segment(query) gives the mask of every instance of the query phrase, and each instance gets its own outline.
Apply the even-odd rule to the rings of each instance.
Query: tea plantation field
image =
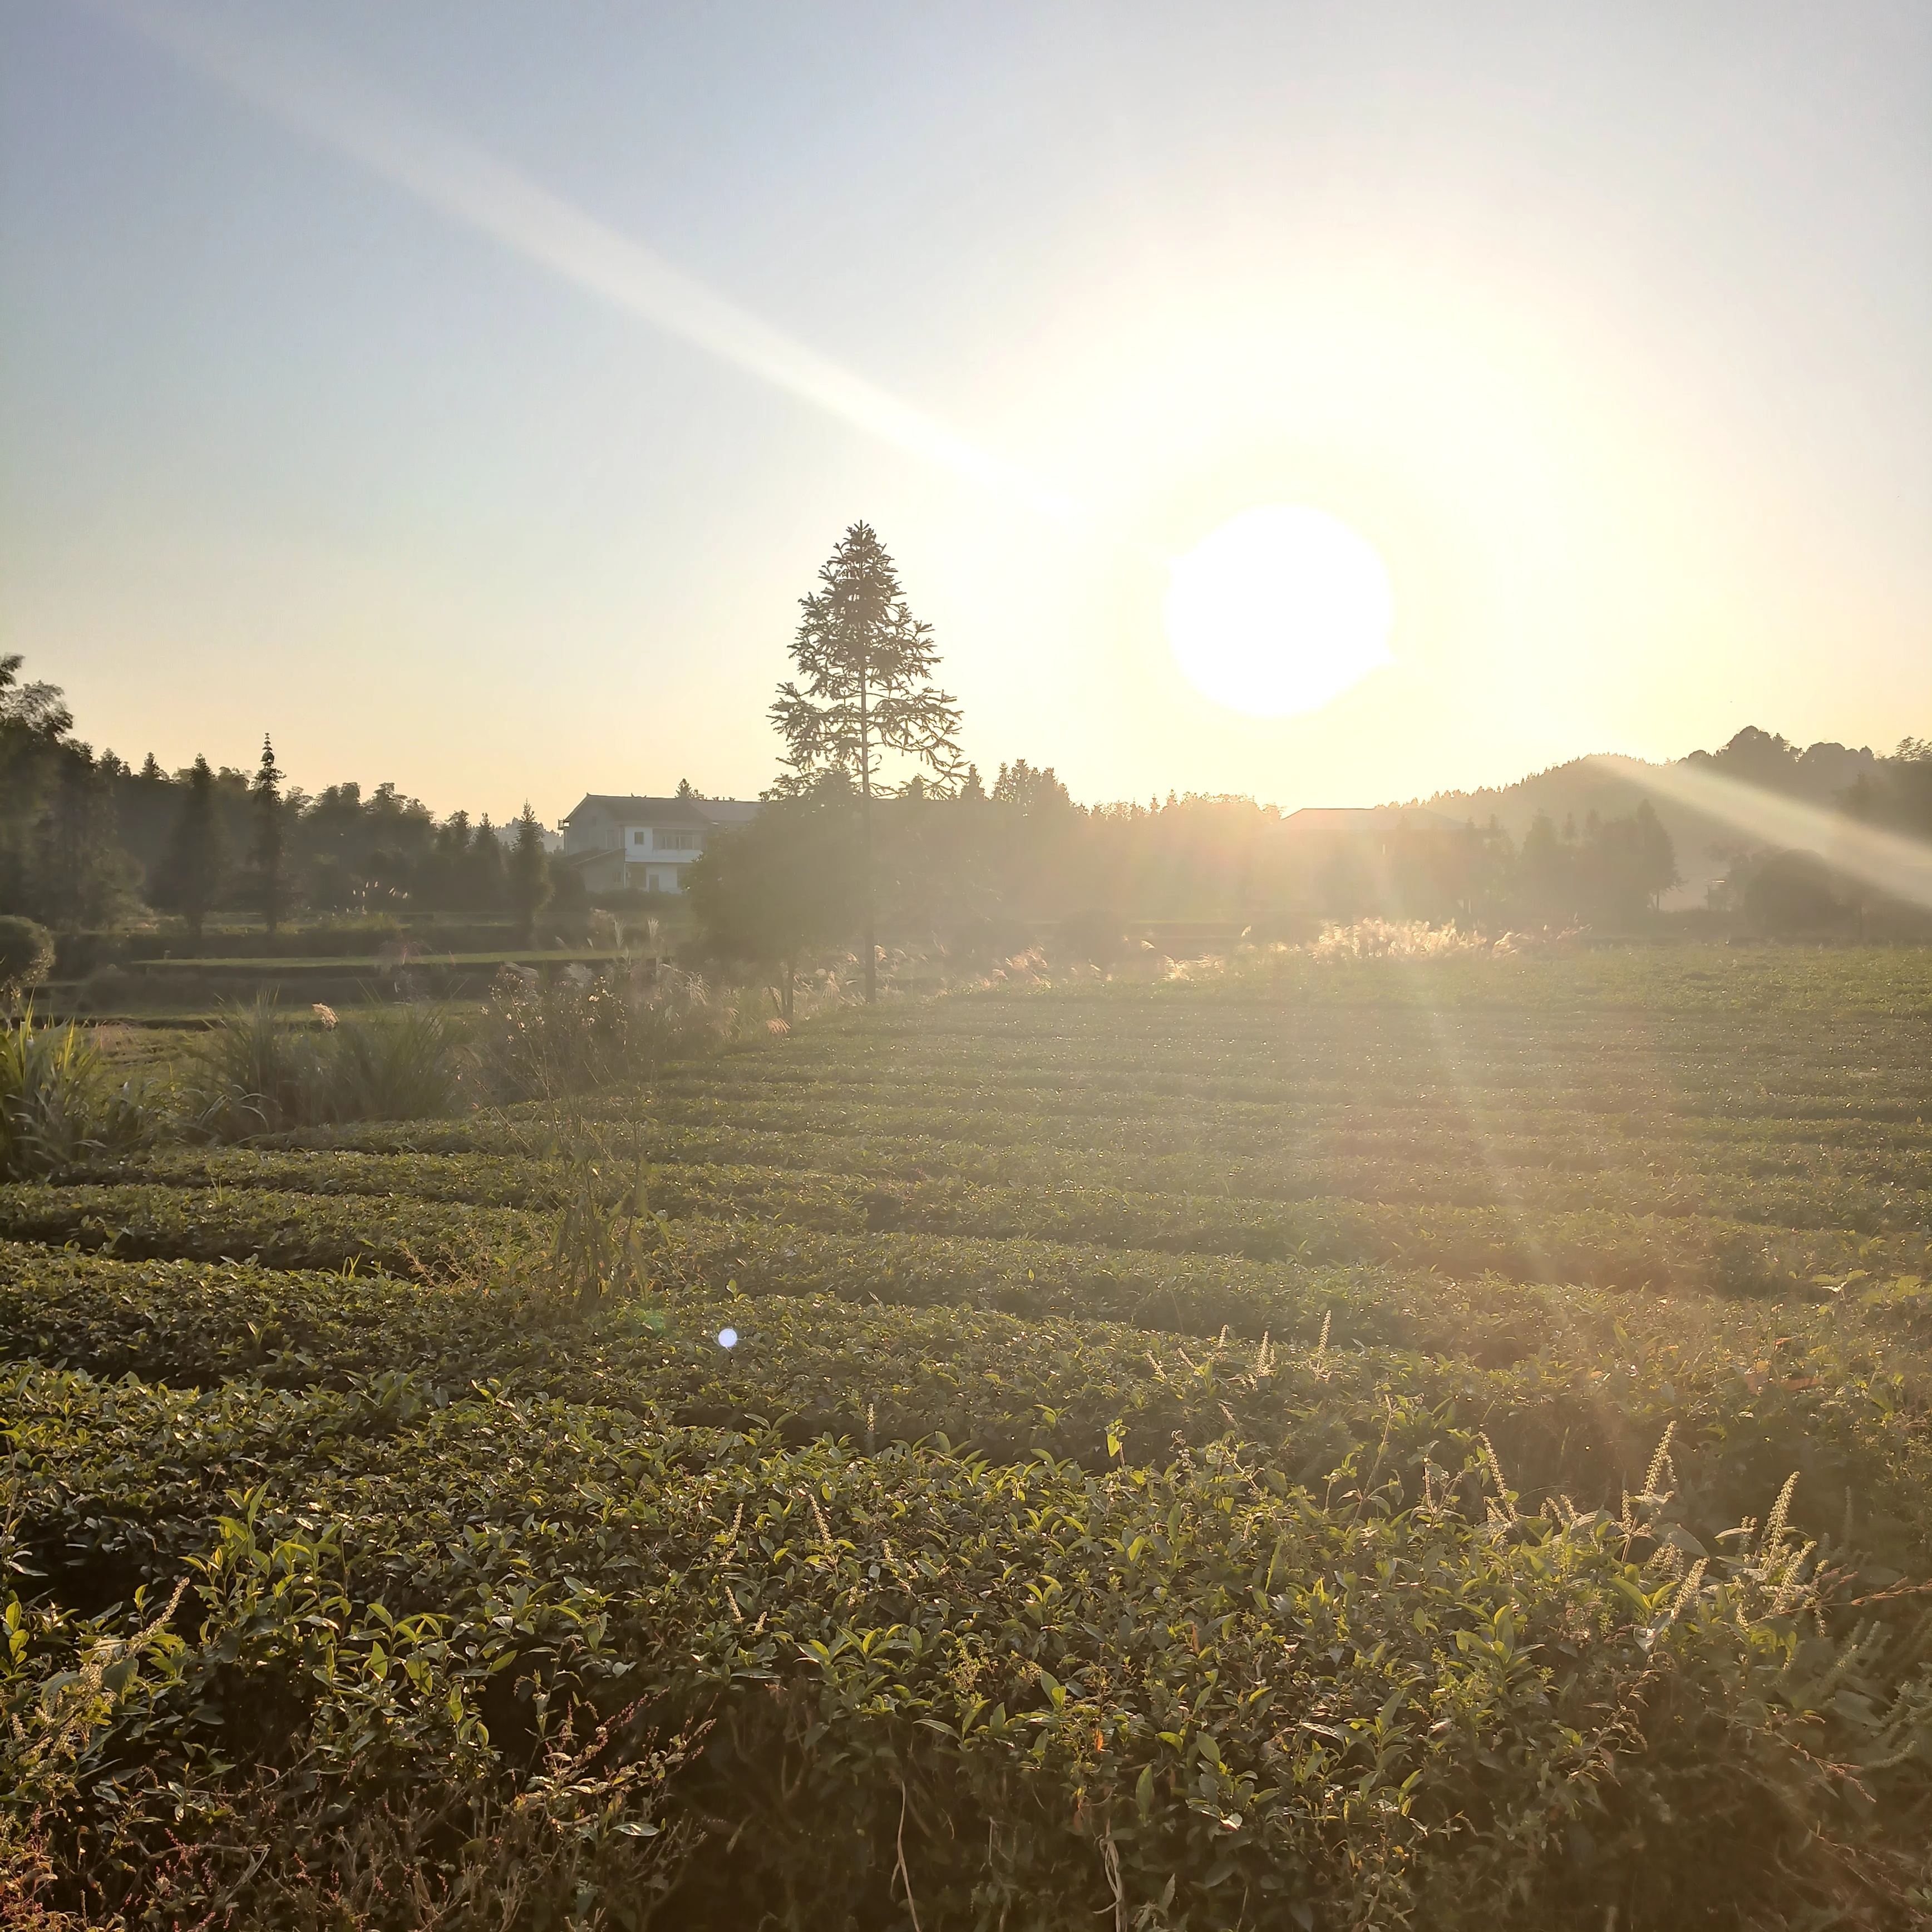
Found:
[[[164,1151],[0,1192],[0,1385],[8,1454],[4,1924],[827,1928],[1876,1927],[1932,1923],[1932,958],[1922,953],[1716,952],[1272,966],[1199,983],[976,994],[829,1018],[594,1102]]]

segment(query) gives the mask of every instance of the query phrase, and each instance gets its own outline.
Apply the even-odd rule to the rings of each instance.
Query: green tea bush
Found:
[[[133,1396],[57,1378],[8,1395],[28,1478],[8,1552],[31,1568],[153,1551],[158,1576],[140,1604],[56,1621],[15,1596],[8,1784],[56,1852],[52,1906],[157,1912],[242,1885],[262,1918],[321,1873],[340,1879],[355,1820],[387,1831],[419,1788],[466,1820],[470,1794],[500,1818],[556,1766],[560,1719],[599,1745],[586,1778],[638,1766],[630,1805],[593,1815],[666,1837],[661,1923],[860,1926],[915,1909],[926,1923],[1056,1927],[1110,1912],[1156,1925],[1720,1925],[1810,1913],[1854,1925],[1904,1922],[1923,1876],[1932,1680],[1908,1630],[1847,1621],[1777,1504],[1711,1556],[1692,1557],[1668,1520],[1668,1456],[1621,1516],[1530,1513],[1491,1474],[1481,1510],[1387,1505],[1371,1455],[1351,1456],[1322,1496],[1221,1448],[1165,1468],[1082,1472],[1052,1462],[1001,1466],[904,1449],[868,1457],[483,1394],[440,1408],[344,1395]],[[479,1834],[423,1832],[413,1848],[431,1899],[459,1885]],[[206,1472],[260,1461],[286,1458],[298,1502],[251,1491],[212,1503]],[[626,1910],[594,1875],[578,1910]],[[74,1532],[104,1504],[121,1544]],[[158,1629],[169,1571],[188,1589]]]
[[[478,1278],[399,1280],[127,1262],[1,1250],[10,1280],[0,1288],[0,1346],[11,1357],[196,1386],[245,1374],[292,1388],[404,1373],[434,1400],[460,1396],[474,1383],[740,1427],[770,1424],[796,1442],[826,1432],[864,1445],[932,1436],[1002,1459],[1045,1451],[1096,1467],[1114,1459],[1144,1466],[1233,1435],[1261,1462],[1310,1482],[1355,1446],[1382,1443],[1385,1478],[1420,1498],[1430,1463],[1456,1467],[1486,1431],[1526,1496],[1610,1505],[1639,1484],[1657,1436],[1673,1429],[1680,1448],[1682,1518],[1696,1535],[1712,1537],[1792,1469],[1802,1474],[1798,1520],[1847,1544],[1854,1498],[1858,1537],[1878,1561],[1922,1564],[1928,1542],[1913,1499],[1932,1473],[1932,1435],[1895,1376],[1835,1339],[1822,1316],[1795,1335],[1742,1313],[1701,1333],[1660,1318],[1646,1337],[1604,1310],[1569,1324],[1566,1342],[1504,1370],[1396,1347],[1336,1346],[1324,1324],[1307,1337],[1178,1336],[1122,1323],[950,1308],[859,1307],[830,1298],[665,1292],[649,1234],[629,1259],[656,1288],[582,1321],[613,1283],[591,1293],[532,1249]],[[1610,1350],[1642,1358],[1630,1372],[1606,1376],[1596,1366]]]
[[[158,1148],[130,1161],[96,1163],[72,1170],[70,1180],[95,1184],[139,1182],[183,1189],[266,1190],[321,1198],[394,1196],[408,1201],[441,1202],[492,1207],[551,1208],[562,1204],[564,1181],[554,1139],[547,1138],[523,1155],[467,1155],[457,1158],[419,1153],[367,1153],[355,1149],[324,1155],[262,1147]]]
[[[104,1251],[127,1259],[258,1260],[274,1268],[338,1270],[358,1266],[409,1276],[472,1273],[522,1249],[540,1232],[500,1209],[374,1197],[352,1201],[251,1189],[208,1191],[135,1185],[52,1186],[21,1185],[0,1190],[0,1239]]]
[[[149,1924],[904,1927],[1363,1928],[1893,1928],[1932,1917],[1932,1756],[1924,1578],[1932,1567],[1932,1366],[1922,1293],[1932,1214],[1932,981],[1918,955],[1775,960],[1692,952],[1338,965],[1296,981],[958,998],[821,1018],[754,1053],[572,1058],[566,1019],[496,1108],[418,1120],[298,1120],[250,1144],[107,1153],[1,1192],[0,1395],[9,1487],[0,1776],[0,1915]]]
[[[904,1178],[860,1150],[799,1136],[784,1147],[758,1148],[738,1137],[645,1124],[616,1138],[652,1163],[655,1196],[670,1214],[768,1217],[826,1229],[1084,1244],[1333,1268],[1369,1263],[1401,1270],[1613,1288],[1699,1290],[1743,1295],[1788,1294],[1853,1272],[1912,1274],[1932,1264],[1932,1246],[1922,1223],[1876,1238],[1840,1226],[1802,1230],[1695,1215],[1640,1216],[1608,1210],[1570,1214],[1332,1198],[1279,1202],[1205,1193],[1177,1197],[1080,1184],[990,1185],[947,1174],[938,1155],[905,1162]],[[158,1156],[145,1168],[158,1178],[262,1178],[262,1184],[316,1191],[424,1191],[428,1197],[502,1201],[506,1186],[532,1205],[556,1198],[556,1163],[572,1130],[527,1115],[436,1130],[351,1129],[301,1137],[329,1161],[284,1146],[274,1166],[220,1166],[226,1156]],[[386,1148],[483,1151],[456,1161]],[[759,1158],[714,1161],[718,1153]]]

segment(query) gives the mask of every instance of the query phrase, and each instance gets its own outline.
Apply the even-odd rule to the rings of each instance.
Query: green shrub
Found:
[[[228,1005],[197,1044],[195,1068],[196,1125],[217,1138],[240,1138],[305,1122],[320,1096],[324,1081],[320,1054],[309,1032],[288,1023],[272,998],[263,994],[249,1004]]]
[[[544,1270],[548,1287],[582,1310],[594,1309],[610,1297],[641,1294],[649,1288],[645,1262],[664,1239],[664,1214],[653,1214],[650,1206],[648,1171],[640,1157],[626,1162],[586,1136],[571,1145],[566,1156],[562,1205]]]

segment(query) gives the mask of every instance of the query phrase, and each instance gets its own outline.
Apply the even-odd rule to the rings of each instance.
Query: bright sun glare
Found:
[[[1251,716],[1280,716],[1315,711],[1390,660],[1388,642],[1394,607],[1389,577],[1374,548],[1352,527],[1323,512],[1309,507],[1275,506],[1256,508],[1231,520],[1173,563],[1166,608],[1168,636],[1181,668],[1205,696]]]

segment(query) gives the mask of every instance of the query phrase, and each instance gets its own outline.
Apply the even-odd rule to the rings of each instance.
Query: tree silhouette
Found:
[[[525,944],[532,941],[537,916],[551,896],[551,881],[542,828],[527,800],[516,822],[516,834],[507,866],[508,896]]]
[[[140,872],[118,842],[110,773],[104,772],[86,746],[65,743],[52,748],[54,765],[44,808],[36,831],[32,909],[62,931],[110,925],[128,911]]]
[[[226,837],[217,801],[215,776],[204,756],[197,756],[189,775],[160,872],[158,896],[164,906],[180,914],[187,923],[196,952],[201,946],[206,917],[220,896],[228,867]]]
[[[801,956],[847,939],[860,910],[861,885],[853,863],[848,778],[836,772],[820,778],[810,795],[770,800],[749,823],[712,838],[687,874],[686,887],[709,951],[718,958],[777,968],[780,1014],[788,1023],[794,1016],[794,986]]]
[[[880,758],[889,752],[909,757],[946,780],[958,769],[960,712],[955,699],[933,685],[937,657],[929,626],[911,617],[892,560],[871,527],[861,521],[850,526],[819,574],[820,591],[800,601],[804,614],[791,650],[800,680],[782,683],[770,715],[785,741],[791,778],[778,789],[802,790],[814,775],[832,769],[845,772],[857,788],[860,827],[862,956],[866,999],[876,1000],[877,984],[872,862],[874,789]]]
[[[286,883],[284,864],[284,830],[280,782],[285,775],[277,765],[270,737],[265,734],[262,757],[250,788],[255,826],[252,860],[255,892],[268,933],[276,933],[284,907]]]
[[[463,866],[464,899],[469,910],[488,914],[501,910],[508,892],[503,844],[487,812],[482,815],[473,832]]]

